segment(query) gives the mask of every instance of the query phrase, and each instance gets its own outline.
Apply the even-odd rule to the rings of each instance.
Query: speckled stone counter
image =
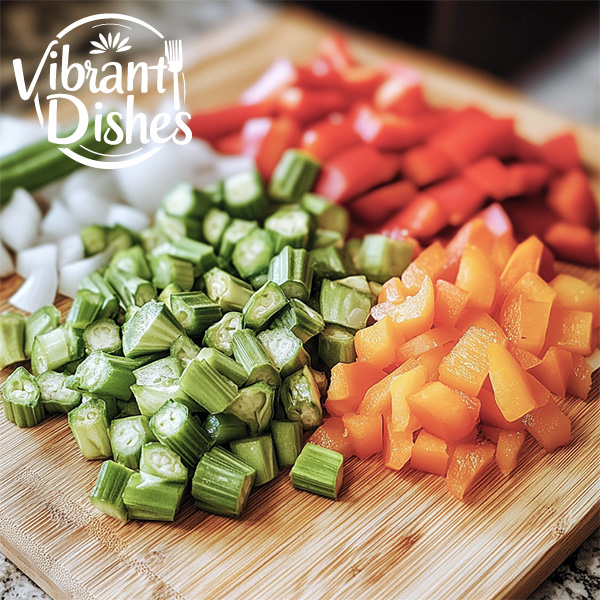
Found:
[[[531,595],[529,600],[600,600],[600,528],[575,552]],[[41,590],[25,575],[0,553],[0,600],[50,600],[50,597]]]

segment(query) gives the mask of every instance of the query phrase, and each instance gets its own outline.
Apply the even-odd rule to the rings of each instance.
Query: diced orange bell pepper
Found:
[[[390,277],[383,285],[379,295],[378,302],[381,303],[390,302],[395,303],[403,300],[410,295],[408,290],[399,277]]]
[[[496,464],[503,475],[509,476],[516,467],[519,454],[524,443],[525,439],[525,432],[521,430],[509,431],[487,427],[483,427],[481,432],[496,444]]]
[[[584,399],[587,399],[591,386],[592,368],[583,356],[573,355],[573,371],[567,382],[567,392]]]
[[[487,156],[466,167],[463,172],[464,177],[475,184],[490,197],[499,201],[503,200],[508,196],[507,179],[508,181],[507,168],[498,158],[491,156]]]
[[[522,430],[524,427],[520,420],[511,421],[507,421],[497,405],[493,391],[487,387],[487,381],[486,384],[482,387],[478,396],[481,404],[480,413],[480,418],[481,422],[492,427],[510,431],[517,430]]]
[[[495,446],[488,443],[468,443],[459,445],[455,448],[450,460],[446,477],[446,481],[448,489],[452,495],[461,500],[477,480],[484,475],[493,462],[495,454]]]
[[[362,143],[359,137],[354,130],[353,125],[349,117],[338,113],[333,113],[323,120],[313,125],[303,133],[300,145],[301,148],[321,162],[326,161],[343,151],[351,147]]]
[[[357,361],[353,363],[339,363],[331,368],[331,377],[325,407],[328,413],[333,416],[341,416],[347,413],[353,413],[362,401],[366,391],[386,375],[383,371],[365,361]]]
[[[403,180],[387,184],[375,189],[357,198],[350,203],[348,207],[352,215],[358,218],[360,221],[370,225],[379,225],[391,215],[410,203],[417,193],[416,188],[413,183],[407,180]]]
[[[544,247],[542,242],[535,236],[531,236],[516,247],[500,276],[498,296],[498,302],[501,303],[515,284],[524,274],[529,272],[538,273],[539,271]]]
[[[477,396],[488,374],[489,366],[487,349],[490,344],[504,342],[503,338],[492,331],[473,326],[468,328],[451,350],[442,360],[439,366],[439,378],[441,382],[473,396]]]
[[[371,414],[365,414],[357,415],[347,414],[342,417],[343,422],[348,434],[348,438],[356,455],[360,458],[366,458],[382,451],[383,447],[383,423],[381,415]]]
[[[412,414],[406,399],[409,395],[418,391],[425,385],[428,373],[425,367],[417,363],[415,367],[397,376],[392,380],[390,388],[391,394],[391,427],[396,430],[412,432],[421,427],[419,420]]]
[[[565,173],[551,182],[546,201],[549,207],[563,220],[573,224],[594,228],[598,223],[598,210],[588,177],[579,167]]]
[[[405,370],[402,366],[397,368],[382,379],[374,384],[366,391],[357,411],[360,414],[380,414],[386,416],[391,415],[391,406],[392,402],[391,391],[391,385],[393,380]]]
[[[592,313],[588,311],[584,311],[554,306],[550,313],[545,343],[547,347],[551,346],[555,346],[574,353],[586,356],[591,353]]]
[[[503,342],[506,340],[506,336],[503,330],[493,318],[484,310],[477,308],[467,308],[458,320],[456,324],[457,329],[464,333],[469,327],[478,327],[492,332],[497,338]]]
[[[573,224],[563,221],[556,221],[547,228],[543,235],[543,240],[551,249],[558,259],[566,261],[578,263],[590,267],[598,267],[600,264],[600,256],[593,232],[587,227]]]
[[[456,278],[456,285],[460,288],[470,293],[469,305],[476,308],[480,308],[489,312],[493,306],[497,285],[497,277],[492,266],[486,257],[482,250],[473,245],[469,244],[464,249]]]
[[[539,357],[527,350],[519,346],[509,339],[507,342],[507,347],[511,353],[519,363],[523,370],[527,371],[533,367],[537,366],[542,362]]]
[[[539,354],[544,345],[550,312],[551,304],[544,302],[539,302],[526,298],[523,294],[514,295],[510,294],[504,301],[500,314],[499,323],[509,339],[519,346],[535,354]]]
[[[426,472],[438,475],[445,476],[447,471],[450,455],[448,443],[442,439],[435,436],[423,429],[418,434],[413,446],[411,454],[410,466],[415,469]]]
[[[401,431],[393,429],[390,424],[391,418],[387,417],[384,422],[383,455],[383,464],[387,467],[394,470],[399,470],[410,461],[413,445],[413,433],[410,431]]]
[[[423,280],[421,287],[417,293],[397,303],[393,303],[388,313],[398,325],[406,340],[409,340],[418,335],[430,329],[433,323],[434,303],[434,292],[433,283],[427,275]],[[371,313],[376,320],[380,313],[374,309],[383,305],[378,305],[372,309]]]
[[[409,180],[419,187],[423,187],[455,174],[456,168],[445,152],[427,144],[406,150],[401,160],[400,167],[401,173]]]
[[[551,346],[547,350],[539,364],[532,367],[528,372],[532,375],[553,393],[560,396],[565,396],[568,381],[573,371],[573,358],[570,352],[561,348]]]
[[[348,435],[342,420],[340,417],[329,417],[314,431],[307,441],[314,444],[339,452],[348,458],[354,454]]]
[[[395,230],[405,230],[410,235],[419,239],[426,239],[432,237],[448,225],[449,221],[447,215],[436,200],[425,193],[419,193],[410,204],[394,215],[379,228],[379,233],[384,233]]]
[[[371,364],[383,370],[395,361],[395,357],[396,349],[404,344],[404,337],[397,323],[390,317],[386,317],[376,323],[356,332],[354,343],[358,360],[366,360]]]
[[[414,294],[421,287],[424,277],[429,276],[433,282],[437,279],[440,272],[447,259],[446,253],[440,242],[436,240],[419,254],[409,265],[402,274],[401,278],[403,283]]]
[[[568,132],[553,137],[545,142],[540,147],[541,156],[543,160],[554,169],[561,171],[566,171],[577,167],[581,164],[581,160],[576,139],[572,132]]]
[[[584,281],[576,277],[563,273],[557,275],[549,284],[556,293],[555,303],[565,308],[568,308],[591,312],[593,316],[592,325],[595,329],[600,323],[600,293]]]
[[[542,163],[514,163],[506,167],[506,197],[526,196],[540,193],[546,186],[550,178],[551,171],[549,167]]]
[[[417,363],[424,366],[427,372],[427,382],[437,380],[439,376],[439,366],[444,357],[451,351],[454,345],[453,340],[441,346],[436,347],[419,356],[416,360]],[[406,364],[410,361],[415,359],[409,359]]]
[[[444,345],[451,341],[455,341],[461,336],[461,332],[457,328],[450,326],[442,326],[427,331],[415,337],[396,348],[395,359],[396,364],[400,364],[411,358],[415,358],[436,347]]]
[[[436,302],[434,316],[434,324],[440,326],[454,326],[466,308],[470,297],[470,293],[453,284],[442,279],[438,279],[435,283]]]
[[[348,149],[335,156],[323,165],[315,186],[315,193],[322,195],[337,203],[342,203],[362,194],[376,186],[383,184],[393,179],[397,171],[394,161],[382,155],[378,150],[367,144],[362,144]]]
[[[485,192],[476,184],[472,181],[461,176],[456,176],[428,187],[426,191],[427,195],[435,199],[448,217],[448,221],[450,225],[459,225],[463,223],[483,206],[486,196]]]
[[[500,237],[495,238],[493,247],[490,254],[489,259],[492,264],[497,275],[499,276],[502,272],[511,255],[514,251],[517,245],[512,232],[501,235]]]
[[[561,410],[554,400],[550,399],[545,405],[530,412],[523,417],[522,421],[528,431],[547,452],[552,452],[558,448],[569,443],[571,439],[571,421]]]
[[[460,391],[449,387],[440,382],[432,382],[427,384],[418,391],[407,396],[407,402],[412,414],[420,421],[424,429],[437,436],[449,442],[458,442],[470,433],[475,427],[479,418],[480,403],[478,399],[467,395]]]
[[[492,343],[487,346],[487,352],[489,363],[489,376],[494,393],[495,400],[503,416],[509,421],[514,421],[520,418],[537,407],[527,374],[512,355],[509,350],[499,344]]]

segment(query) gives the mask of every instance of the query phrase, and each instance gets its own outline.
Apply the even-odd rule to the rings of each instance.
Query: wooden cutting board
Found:
[[[462,599],[521,598],[527,596],[596,527],[600,484],[600,410],[597,372],[589,401],[568,398],[563,407],[573,421],[573,442],[549,456],[529,440],[517,470],[508,480],[495,470],[479,483],[465,504],[448,495],[443,479],[405,469],[397,473],[381,468],[380,459],[346,461],[344,485],[338,503],[294,490],[286,473],[252,495],[243,519],[236,521],[198,512],[189,501],[174,524],[139,522],[120,524],[94,509],[87,499],[100,465],[81,458],[64,418],[53,417],[38,428],[20,430],[0,416],[0,549],[54,598],[97,599],[101,600],[229,598],[262,599]],[[186,46],[188,101],[195,108],[231,100],[279,54],[298,59],[310,57],[323,34],[332,24],[303,11],[289,8],[279,13],[247,17]],[[455,65],[375,37],[351,32],[352,45],[361,59],[369,62],[392,57],[410,62],[424,72],[427,88],[434,103],[478,103],[497,113],[516,116],[520,132],[538,141],[572,125],[566,120],[540,109],[495,81]],[[574,127],[592,179],[598,180],[599,135],[593,128]],[[0,310],[8,309],[6,300],[21,281],[15,277],[2,282]],[[597,272],[564,266],[560,269],[581,276],[598,287]],[[64,299],[58,305],[65,311],[69,303]]]

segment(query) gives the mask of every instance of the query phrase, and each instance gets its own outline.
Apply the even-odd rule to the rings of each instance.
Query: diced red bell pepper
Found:
[[[225,154],[243,154],[243,147],[242,132],[240,131],[223,137],[216,140],[213,143],[214,148],[220,153]]]
[[[521,161],[528,162],[539,162],[543,161],[542,153],[539,146],[522,137],[517,134],[514,137],[513,154],[514,158]]]
[[[598,210],[588,178],[580,168],[575,168],[558,177],[551,182],[547,198],[547,202],[550,207],[561,219],[574,224],[594,228],[598,223]]]
[[[277,98],[277,106],[281,114],[288,116],[294,119],[302,125],[307,125],[325,117],[328,113],[343,111],[348,107],[348,101],[342,93],[334,90],[310,90],[297,87],[288,87],[281,92]]]
[[[393,179],[397,172],[396,166],[392,160],[384,156],[374,148],[366,144],[362,144],[344,151],[325,163],[318,178],[314,189],[316,193],[324,196],[337,203],[343,203],[377,186],[385,183]]]
[[[435,199],[447,216],[450,225],[458,225],[463,223],[479,209],[480,209],[485,201],[486,196],[483,190],[478,185],[463,177],[455,177],[429,187],[426,191],[427,195]]]
[[[317,57],[309,63],[296,66],[296,79],[294,84],[302,88],[315,89],[315,90],[332,89],[339,90],[342,86],[342,79],[340,73],[330,63],[326,58],[321,57]]]
[[[507,192],[506,197],[512,197],[536,194],[542,191],[548,183],[551,172],[549,167],[542,163],[526,163],[517,162],[506,167],[506,184]]]
[[[340,70],[356,65],[356,61],[348,45],[347,39],[342,35],[338,33],[332,33],[322,40],[320,47],[320,54],[325,57],[335,69]]]
[[[256,104],[235,104],[217,109],[194,113],[188,122],[191,131],[193,136],[211,141],[215,140],[240,130],[248,119],[273,115],[276,107],[272,101],[267,101]]]
[[[510,218],[516,231],[520,237],[528,237],[532,235],[542,238],[544,233],[549,226],[557,221],[557,217],[548,208],[545,202],[542,198],[529,198],[525,200],[521,199],[509,199],[503,203],[503,207]]]
[[[456,166],[462,169],[476,160],[488,155],[504,158],[511,155],[514,138],[514,123],[512,119],[495,119],[478,110],[464,112],[463,117],[458,117],[440,131],[430,137],[429,144],[443,151],[452,159]]]
[[[389,76],[376,91],[374,98],[374,105],[381,110],[388,110],[400,114],[414,114],[425,111],[428,107],[423,94],[422,79],[420,73],[412,68],[397,62],[388,62],[381,65],[381,70]]]
[[[339,113],[333,113],[324,120],[314,124],[303,133],[300,147],[321,162],[325,161],[345,150],[362,142],[354,129],[352,120],[348,117]]]
[[[341,80],[341,88],[348,96],[354,100],[371,100],[375,92],[385,78],[384,74],[380,70],[367,66],[354,66],[343,69],[339,73]]]
[[[279,117],[281,118],[249,121],[243,129],[242,134],[244,153],[255,158],[256,167],[264,178],[269,178],[285,150],[298,145],[301,132],[296,122],[288,117]]]
[[[396,182],[385,185],[363,195],[351,202],[349,208],[351,214],[364,223],[371,225],[379,225],[392,214],[407,205],[417,195],[417,190],[413,184],[406,180]]]
[[[421,193],[406,207],[393,216],[380,227],[379,232],[387,235],[387,232],[397,230],[405,230],[406,234],[421,239],[429,238],[441,231],[448,223],[448,217],[436,200],[427,194]]]
[[[558,221],[547,228],[542,240],[551,248],[557,258],[567,261],[574,262],[591,267],[598,267],[600,263],[597,245],[594,239],[593,233],[586,227],[562,221]]]
[[[454,165],[448,156],[442,151],[426,144],[411,149],[405,152],[403,156],[400,169],[403,175],[418,186],[422,187],[430,184],[454,174],[456,170]]]
[[[286,87],[294,84],[297,79],[297,73],[296,68],[290,60],[286,58],[277,58],[266,70],[251,86],[244,91],[240,99],[243,104],[249,105],[259,103],[273,97],[279,92]]]
[[[357,132],[364,141],[373,145],[379,149],[394,150],[403,150],[421,143],[430,135],[437,125],[439,118],[435,112],[412,116],[403,116],[392,113],[377,112],[369,106],[364,105],[357,112],[354,125]]]
[[[492,156],[488,156],[477,161],[466,167],[463,172],[464,177],[475,184],[484,191],[487,195],[495,200],[503,200],[508,196],[507,175],[507,169],[503,163],[497,158]]]
[[[566,171],[580,167],[581,160],[576,139],[573,133],[568,132],[554,137],[543,143],[540,148],[543,160],[554,169],[560,171]]]

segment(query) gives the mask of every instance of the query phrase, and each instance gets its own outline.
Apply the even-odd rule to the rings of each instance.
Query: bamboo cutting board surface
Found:
[[[443,479],[405,469],[396,473],[382,468],[379,458],[346,461],[344,485],[338,503],[292,489],[287,473],[253,493],[243,518],[237,521],[206,514],[186,503],[174,524],[142,522],[118,523],[94,509],[87,500],[100,466],[81,457],[64,418],[53,417],[37,428],[19,430],[0,415],[0,549],[54,598],[113,600],[222,598],[267,599],[465,599],[524,598],[597,526],[600,491],[600,408],[597,372],[589,401],[568,398],[562,406],[573,422],[573,442],[548,456],[529,439],[516,472],[507,480],[496,469],[477,485],[465,504],[449,496]],[[188,102],[193,109],[233,99],[276,57],[284,54],[296,60],[310,57],[330,23],[293,8],[278,13],[245,18],[186,46]],[[569,121],[543,111],[496,82],[466,69],[371,36],[352,32],[350,40],[360,59],[370,62],[389,57],[408,61],[424,72],[428,92],[435,103],[479,103],[492,112],[516,116],[520,132],[538,141],[570,126]],[[599,151],[599,132],[579,125],[576,130],[583,156],[597,190]],[[7,299],[21,281],[17,276],[2,282],[0,310],[8,309]],[[598,273],[562,264],[559,270],[581,276],[598,288]],[[70,302],[61,298],[59,306],[65,312]]]

